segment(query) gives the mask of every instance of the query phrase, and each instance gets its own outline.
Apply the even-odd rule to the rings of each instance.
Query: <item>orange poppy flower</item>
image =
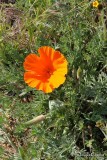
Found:
[[[27,71],[24,74],[24,80],[29,86],[38,89],[36,90],[41,90],[46,93],[52,92],[55,88],[57,88],[62,84],[64,83],[66,78],[65,76],[67,73],[67,65],[68,63],[64,56],[58,51],[55,51],[53,48],[46,46],[38,48],[38,51],[40,55],[41,56],[37,56],[37,55],[32,53],[28,55],[25,59],[24,66],[25,71]]]

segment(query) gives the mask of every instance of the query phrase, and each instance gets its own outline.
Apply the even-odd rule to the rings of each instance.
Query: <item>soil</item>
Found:
[[[10,3],[14,4],[16,0],[0,0],[0,3]]]

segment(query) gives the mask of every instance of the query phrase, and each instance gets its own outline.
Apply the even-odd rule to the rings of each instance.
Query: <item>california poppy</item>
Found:
[[[38,54],[39,52],[40,56],[35,55],[37,54],[32,53],[28,55],[25,59],[24,66],[25,71],[27,71],[24,74],[24,80],[30,87],[35,88],[38,90],[41,90],[46,93],[52,92],[55,88],[57,88],[62,84],[64,83],[66,78],[65,76],[67,73],[67,61],[63,55],[58,51],[57,51],[52,48],[47,46],[43,46],[38,49]]]

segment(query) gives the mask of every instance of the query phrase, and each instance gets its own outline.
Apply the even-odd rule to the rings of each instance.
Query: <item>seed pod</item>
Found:
[[[42,121],[46,118],[46,115],[40,115],[36,117],[31,120],[26,122],[25,125],[29,125],[36,124]]]
[[[82,74],[82,70],[80,66],[77,71],[77,79],[80,79]]]

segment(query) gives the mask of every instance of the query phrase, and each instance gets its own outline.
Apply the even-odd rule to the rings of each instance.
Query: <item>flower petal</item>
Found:
[[[65,82],[66,77],[62,75],[60,75],[57,71],[50,77],[49,81],[51,85],[52,84],[54,88],[58,88],[59,86]]]
[[[52,85],[49,84],[49,82],[41,83],[43,82],[39,83],[36,87],[36,89],[41,90],[45,93],[49,93],[53,91],[53,89],[54,89]]]
[[[34,73],[30,72],[25,72],[24,76],[24,80],[30,87],[34,88],[42,81],[40,79],[36,79],[34,75]]]
[[[44,59],[48,58],[49,60],[53,60],[55,50],[52,48],[48,46],[42,46],[44,47],[40,47],[38,50],[39,54],[40,52],[40,57],[42,57]]]
[[[57,71],[56,72],[60,75],[65,76],[66,75],[68,70],[67,70],[66,66],[65,68],[61,68],[57,69]]]
[[[35,70],[37,65],[39,61],[39,59],[37,55],[35,54],[29,54],[25,59],[25,61],[23,65],[24,65],[24,69],[29,71],[30,69],[32,72],[32,69]]]
[[[47,66],[46,62],[45,60],[43,64],[43,61],[40,60],[40,56],[39,58],[36,54],[29,54],[25,59],[25,61],[23,65],[24,65],[24,69],[27,71],[33,71],[37,74],[42,74]]]
[[[49,83],[45,83],[43,89],[43,90],[45,93],[49,93],[53,91],[54,90],[53,86]]]

